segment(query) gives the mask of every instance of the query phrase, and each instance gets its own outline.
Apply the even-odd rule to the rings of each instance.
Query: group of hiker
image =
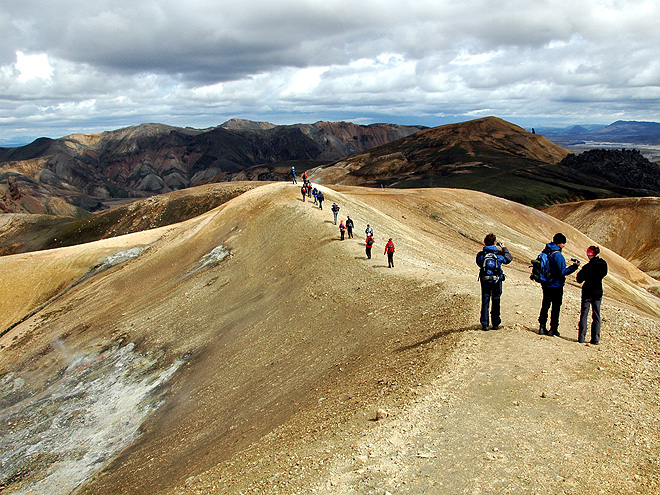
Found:
[[[567,276],[577,271],[582,263],[577,259],[571,258],[572,265],[567,264],[562,252],[567,242],[566,235],[557,232],[536,259],[531,261],[533,270],[530,278],[541,284],[543,294],[539,318],[539,334],[559,337],[559,318],[563,297],[563,290]],[[513,258],[507,247],[501,242],[497,242],[495,235],[491,233],[485,236],[483,249],[476,254],[476,262],[480,269],[479,274],[482,299],[480,318],[482,330],[486,331],[490,329],[498,329],[501,323],[500,306],[502,291],[502,282],[506,279],[501,267],[511,262]],[[592,245],[585,251],[589,262],[581,268],[576,277],[577,283],[582,283],[581,308],[578,330],[578,343],[586,343],[589,312],[591,311],[592,317],[590,345],[598,345],[600,341],[601,322],[600,311],[603,293],[602,280],[607,275],[608,269],[606,261],[599,257],[600,247]],[[550,316],[548,328],[548,313]]]
[[[301,189],[302,201],[305,202],[307,198],[314,197],[314,204],[318,204],[319,208],[322,209],[322,203],[325,199],[324,194],[321,190],[313,186],[306,172],[301,175],[303,182]],[[339,219],[340,238],[343,242],[344,238],[353,239],[354,222],[348,215],[346,220]],[[373,229],[368,223],[365,232],[366,237],[365,242],[365,252],[367,259],[371,259],[371,252],[375,243]],[[388,256],[388,268],[394,268],[394,256],[395,248],[392,237],[389,239],[385,247],[384,255]],[[331,209],[333,216],[335,225],[337,225],[340,208],[336,202],[333,202]],[[295,167],[291,168],[292,183],[297,184]]]
[[[557,232],[536,259],[531,261],[533,269],[530,278],[541,284],[543,294],[539,318],[539,334],[559,337],[559,317],[563,299],[563,290],[567,276],[577,271],[581,264],[579,260],[571,258],[572,264],[568,266],[562,252],[567,242],[566,235]],[[500,329],[501,321],[501,308],[502,282],[506,279],[501,265],[509,264],[513,258],[507,247],[501,242],[497,241],[495,234],[489,233],[484,239],[484,247],[476,254],[476,262],[480,269],[479,276],[481,287],[481,300],[480,323],[483,331]],[[592,245],[585,251],[589,261],[576,275],[577,282],[582,284],[581,307],[578,331],[578,343],[586,342],[589,312],[592,316],[590,343],[597,346],[600,342],[601,319],[600,310],[603,295],[602,280],[607,275],[608,269],[606,261],[599,257],[600,247]],[[314,197],[314,204],[318,204],[320,209],[325,198],[323,192],[312,185],[305,171],[301,177],[304,181],[301,190],[303,203],[307,198]],[[346,233],[349,239],[353,238],[354,221],[348,215],[345,221],[339,220],[340,239],[344,241]],[[371,260],[371,251],[374,244],[373,228],[367,223],[365,245],[367,258]],[[394,267],[394,256],[395,248],[392,238],[388,239],[384,253],[388,258],[388,268]],[[331,208],[336,226],[340,209],[335,201]],[[297,184],[295,167],[291,171],[293,183]]]
[[[339,221],[340,239],[344,241],[346,232],[349,238],[353,238],[354,221],[348,215],[346,221],[342,220]],[[365,251],[367,259],[371,259],[371,251],[375,243],[373,235],[374,233],[373,229],[368,223],[365,230],[366,239],[365,240]],[[393,239],[389,238],[383,254],[388,256],[388,268],[394,268],[394,255],[395,249]],[[334,224],[337,225],[338,215],[340,208],[337,203],[333,203],[331,208],[334,218]]]
[[[313,187],[305,171],[301,177],[303,180],[303,184],[301,188],[302,200],[304,203],[307,198],[314,198],[314,204],[318,204],[319,208],[322,210],[322,205],[325,198],[323,192],[315,187]],[[293,183],[297,184],[295,168],[292,167],[291,173],[293,178]]]

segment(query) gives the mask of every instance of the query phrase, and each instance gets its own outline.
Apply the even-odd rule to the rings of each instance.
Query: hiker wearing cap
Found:
[[[496,238],[495,234],[491,233],[484,238],[484,247],[476,256],[476,263],[480,267],[479,276],[481,287],[482,302],[481,306],[480,321],[483,331],[489,330],[489,307],[492,303],[490,310],[490,322],[493,330],[498,330],[501,323],[500,304],[502,292],[502,283],[505,278],[501,265],[510,263],[513,259],[507,247],[501,242],[496,242]]]
[[[394,256],[395,249],[394,244],[392,238],[389,238],[389,240],[385,247],[385,252],[384,252],[388,257],[388,268],[390,268],[394,267],[393,254]]]
[[[322,204],[325,198],[323,192],[320,190],[318,190],[317,197],[318,204],[320,209],[322,210]]]
[[[373,236],[374,232],[372,227],[371,227],[368,223],[365,232],[365,234],[368,236]]]
[[[306,185],[303,185],[301,188],[302,197],[302,201],[305,202],[306,194]]]
[[[343,220],[341,220],[339,226],[341,240],[344,240],[345,232],[346,228]]]
[[[572,265],[568,266],[561,250],[566,246],[567,238],[561,233],[555,234],[551,243],[547,243],[543,253],[546,253],[548,257],[548,265],[549,277],[547,281],[541,283],[543,292],[543,296],[539,319],[539,334],[560,337],[558,329],[560,311],[563,300],[563,292],[566,276],[576,271],[579,266],[579,261],[575,259]],[[550,314],[550,327],[548,331],[546,326],[548,319],[548,313],[552,307]]]
[[[297,184],[296,176],[296,172],[295,167],[293,167],[291,168],[292,182],[293,184]]]
[[[590,343],[593,345],[598,345],[600,341],[600,334],[601,322],[600,311],[603,293],[602,281],[608,272],[608,267],[606,261],[599,257],[600,251],[600,247],[591,245],[586,252],[589,262],[577,273],[576,277],[577,283],[583,283],[581,295],[581,309],[578,333],[578,343],[584,343],[586,338],[589,311],[591,308],[592,313],[591,336]]]

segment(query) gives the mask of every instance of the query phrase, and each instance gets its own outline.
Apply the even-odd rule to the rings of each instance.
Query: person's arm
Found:
[[[565,259],[563,255],[558,255],[560,256],[556,256],[559,272],[560,273],[565,276],[573,273],[579,268],[579,264],[575,263],[571,265],[567,266]]]
[[[503,263],[506,264],[510,263],[513,259],[512,255],[511,254],[506,246],[502,245],[501,248],[501,252],[504,259]]]

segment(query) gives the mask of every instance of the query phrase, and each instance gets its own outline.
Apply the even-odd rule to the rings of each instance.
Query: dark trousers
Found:
[[[353,238],[352,229],[353,228],[347,228],[348,236],[348,238]]]
[[[394,267],[393,254],[395,253],[387,253],[388,259],[388,267]]]
[[[583,298],[581,302],[581,311],[579,325],[578,342],[584,342],[586,338],[589,310],[592,309],[591,339],[591,343],[599,343],[600,341],[601,318],[600,313],[602,298],[594,299],[596,298]]]
[[[563,287],[550,287],[542,286],[543,292],[543,296],[541,309],[538,321],[541,326],[546,326],[548,319],[548,312],[552,306],[550,314],[550,326],[549,330],[552,332],[558,332],[560,311],[563,300]]]
[[[368,259],[371,259],[371,247],[366,247],[365,252],[366,250],[366,255]]]
[[[488,327],[489,323],[489,308],[490,310],[490,319],[493,327],[499,326],[501,324],[500,307],[500,303],[502,292],[502,280],[495,283],[488,283],[481,281],[481,288],[482,300],[480,322],[483,327]]]
[[[345,231],[344,230],[340,230],[341,240],[344,240],[345,235]]]

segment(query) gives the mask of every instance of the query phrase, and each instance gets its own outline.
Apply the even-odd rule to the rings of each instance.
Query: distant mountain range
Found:
[[[622,154],[607,157],[608,163],[616,164],[617,175],[608,174],[590,161],[562,161],[571,153],[540,132],[532,133],[494,116],[467,122],[431,128],[385,124],[362,125],[324,122],[284,126],[233,119],[220,126],[204,130],[148,124],[97,134],[69,136],[55,140],[43,138],[21,148],[0,148],[0,212],[33,213],[80,216],[111,206],[122,200],[149,196],[209,183],[243,180],[287,180],[292,165],[300,171],[309,170],[313,181],[320,183],[397,187],[448,187],[478,190],[533,206],[545,206],[553,203],[618,196],[644,196],[660,194],[660,184],[655,182],[657,168],[642,156]],[[660,124],[619,122],[600,129],[572,128],[572,135],[624,141],[628,135],[650,140],[654,131],[660,133]]]
[[[301,170],[339,159],[417,132],[425,127],[385,124],[359,125],[343,122],[336,123],[324,122],[283,126],[242,120],[231,120],[220,126],[203,130],[173,127],[159,124],[147,124],[91,135],[73,135],[57,139],[41,138],[26,146],[0,149],[0,210],[36,213],[63,213],[61,203],[51,201],[52,197],[65,199],[69,204],[92,211],[103,207],[103,201],[115,198],[143,197],[203,184],[231,180],[281,180],[287,177],[292,165]],[[13,201],[9,183],[19,190],[22,199]]]
[[[605,142],[610,143],[633,144],[660,145],[660,123],[652,122],[624,121],[618,121],[606,126],[574,126],[561,129],[539,128],[537,131],[557,143],[562,145],[566,145],[587,142]]]

